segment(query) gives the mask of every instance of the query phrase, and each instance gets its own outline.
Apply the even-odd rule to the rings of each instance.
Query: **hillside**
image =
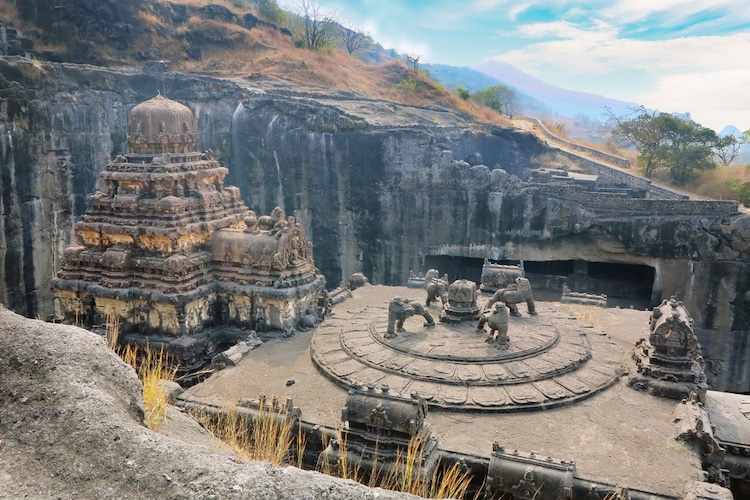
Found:
[[[350,55],[347,51],[332,46],[318,52],[299,47],[299,33],[265,19],[253,10],[237,8],[225,0],[208,2],[196,0],[135,0],[124,3],[113,0],[84,0],[55,7],[43,0],[30,0],[19,4],[6,0],[0,0],[0,21],[19,29],[19,36],[27,35],[33,43],[33,50],[27,51],[34,58],[56,62],[84,63],[115,68],[140,69],[150,64],[161,63],[169,70],[228,78],[276,77],[308,89],[334,90],[403,104],[448,106],[486,122],[508,124],[506,120],[496,113],[459,97],[399,60],[376,64],[363,61],[389,60],[389,53],[374,45],[381,52]]]

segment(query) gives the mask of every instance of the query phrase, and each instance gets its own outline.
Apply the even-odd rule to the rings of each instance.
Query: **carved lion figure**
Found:
[[[523,277],[517,277],[514,283],[496,291],[486,304],[484,309],[490,309],[492,305],[498,302],[504,303],[509,309],[512,316],[520,316],[516,303],[526,302],[528,314],[532,315],[536,315],[535,304],[533,299],[531,286],[529,280]]]
[[[435,269],[429,269],[425,275],[425,288],[427,292],[427,298],[424,306],[428,306],[439,297],[443,306],[448,303],[448,291],[449,285],[447,280],[439,277],[439,271]]]
[[[487,342],[495,342],[500,346],[506,347],[509,342],[509,338],[507,334],[508,328],[508,322],[509,316],[507,307],[501,302],[497,302],[493,304],[491,309],[483,311],[478,321],[477,329],[483,330],[486,323],[490,329]]]
[[[387,332],[384,336],[386,338],[392,338],[396,336],[396,330],[402,331],[405,319],[415,315],[422,315],[426,321],[426,326],[434,326],[435,322],[431,315],[424,308],[419,302],[408,299],[403,299],[399,297],[395,297],[389,302],[388,312],[389,314]]]

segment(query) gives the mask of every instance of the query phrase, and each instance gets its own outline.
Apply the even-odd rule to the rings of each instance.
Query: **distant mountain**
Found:
[[[729,126],[726,126],[720,131],[718,135],[722,137],[729,135],[732,135],[739,138],[742,134],[742,130],[741,132],[737,127],[732,125],[727,125]]]
[[[452,89],[462,87],[472,92],[498,84],[504,84],[516,90],[519,96],[522,113],[550,120],[566,119],[591,125],[602,124],[606,121],[605,107],[611,109],[614,114],[619,115],[628,114],[633,108],[638,107],[637,103],[626,102],[594,94],[563,89],[547,83],[524,72],[509,64],[497,61],[491,61],[473,68],[434,64],[421,65],[429,72],[431,78]]]
[[[563,89],[547,83],[524,72],[507,63],[496,61],[490,61],[470,69],[494,78],[507,85],[518,89],[544,104],[548,111],[555,115],[571,118],[576,118],[582,115],[595,122],[606,122],[605,108],[609,108],[616,115],[623,115],[629,113],[633,108],[638,107],[638,103],[622,101],[605,97],[600,95]]]

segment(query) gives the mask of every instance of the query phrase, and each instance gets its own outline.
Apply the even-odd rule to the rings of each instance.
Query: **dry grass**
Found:
[[[602,323],[598,317],[597,313],[599,308],[596,306],[591,306],[576,304],[567,305],[576,318],[598,329],[602,329]]]
[[[267,461],[274,465],[296,465],[301,468],[305,447],[305,437],[301,430],[301,426],[296,426],[298,430],[295,434],[295,420],[287,417],[284,407],[272,408],[266,408],[262,404],[259,413],[252,421],[241,413],[235,408],[230,408],[219,413],[210,415],[204,412],[192,412],[193,416],[215,437],[229,445],[237,455],[248,460]]]
[[[750,182],[750,166],[746,165],[740,166],[719,166],[716,170],[703,172],[697,180],[684,187],[687,191],[700,197],[710,199],[736,199],[730,185],[733,180],[740,183]]]
[[[162,384],[162,380],[174,381],[177,370],[177,366],[170,363],[170,359],[162,350],[157,353],[147,348],[144,357],[141,361],[137,370],[143,384],[143,388],[145,416],[145,424],[154,431],[158,431],[164,423],[169,402],[169,396]]]
[[[356,481],[371,487],[377,487],[407,493],[426,498],[464,498],[474,476],[457,463],[442,470],[439,462],[429,476],[422,460],[426,443],[421,435],[413,436],[404,452],[399,452],[393,462],[379,466],[377,446],[372,461],[372,470],[364,470],[361,458],[354,463],[350,463],[346,437],[339,429],[337,438],[338,446],[338,459],[336,468],[330,468],[330,460],[323,459],[320,469],[324,473]],[[481,488],[477,495],[481,495]]]
[[[119,323],[115,326],[111,326],[112,315],[107,314],[107,337],[108,343],[123,360],[135,369],[143,385],[143,396],[145,415],[144,422],[147,427],[154,431],[160,430],[164,423],[169,402],[169,398],[162,381],[174,381],[178,366],[163,349],[157,352],[147,348],[142,354],[136,346],[128,345],[120,348],[114,340],[114,345],[110,339],[115,339],[119,329]]]
[[[118,353],[120,325],[119,318],[116,314],[107,311],[105,319],[106,322],[105,327],[105,336],[108,347]]]
[[[31,30],[35,28],[34,24],[29,23],[21,18],[16,7],[15,2],[11,2],[8,0],[0,0],[0,19],[9,23],[15,28],[23,30]]]

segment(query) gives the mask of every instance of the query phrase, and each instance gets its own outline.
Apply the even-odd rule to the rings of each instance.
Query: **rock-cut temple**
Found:
[[[185,361],[196,360],[221,343],[230,343],[253,331],[279,330],[292,331],[304,317],[318,314],[317,304],[326,284],[323,276],[317,273],[312,254],[312,245],[299,221],[278,207],[269,215],[256,216],[242,201],[238,187],[223,185],[228,171],[211,155],[197,151],[197,126],[190,108],[159,95],[132,108],[127,129],[129,153],[110,162],[100,176],[84,216],[75,226],[74,240],[64,253],[64,264],[51,285],[64,320],[89,327],[117,321],[122,336],[163,345]]]

